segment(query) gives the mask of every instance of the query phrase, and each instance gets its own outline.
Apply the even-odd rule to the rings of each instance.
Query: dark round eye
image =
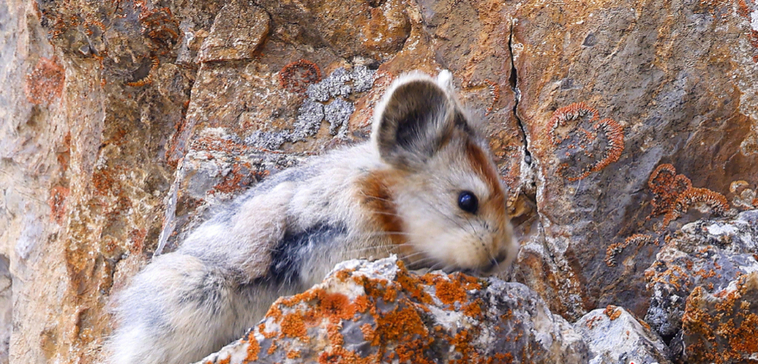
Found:
[[[458,197],[458,206],[463,210],[470,213],[475,214],[478,209],[478,200],[476,196],[472,192],[468,191],[462,191]]]

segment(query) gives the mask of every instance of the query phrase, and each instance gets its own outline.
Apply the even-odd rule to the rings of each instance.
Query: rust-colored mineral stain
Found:
[[[26,75],[24,89],[28,101],[34,104],[49,104],[61,97],[62,92],[65,80],[65,72],[63,67],[57,63],[57,58],[50,59],[41,57],[31,72]]]
[[[66,200],[70,193],[70,191],[68,188],[61,186],[55,186],[50,192],[50,196],[48,200],[49,205],[51,210],[51,219],[60,225],[64,222],[65,218],[66,206]]]

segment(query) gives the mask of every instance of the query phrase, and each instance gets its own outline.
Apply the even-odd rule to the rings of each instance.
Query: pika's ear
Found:
[[[382,159],[393,166],[401,168],[410,168],[422,164],[437,152],[446,138],[453,132],[456,116],[456,106],[453,97],[441,86],[441,82],[421,73],[415,73],[403,76],[393,83],[376,112],[372,136]]]

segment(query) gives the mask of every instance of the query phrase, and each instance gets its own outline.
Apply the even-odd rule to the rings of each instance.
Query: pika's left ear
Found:
[[[376,109],[372,138],[383,160],[392,166],[403,169],[418,169],[423,167],[424,163],[437,152],[446,139],[451,135],[458,123],[465,123],[457,109],[453,96],[446,89],[447,85],[452,86],[450,73],[446,72],[436,80],[423,73],[412,73],[399,77],[386,93],[382,102]]]

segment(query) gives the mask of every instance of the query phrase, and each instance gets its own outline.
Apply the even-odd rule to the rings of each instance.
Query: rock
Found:
[[[0,363],[9,363],[9,350],[10,338],[13,331],[12,328],[12,317],[13,307],[12,302],[13,298],[12,289],[12,278],[9,269],[7,259],[1,257],[0,262],[0,323],[3,323],[0,327]]]
[[[741,276],[729,284],[729,286],[713,294],[708,293],[703,287],[697,287],[687,299],[686,308],[683,318],[682,340],[684,347],[684,360],[688,363],[745,363],[758,361],[758,301],[758,272],[753,272]]]
[[[258,46],[264,42],[269,30],[269,16],[262,8],[249,4],[245,5],[240,1],[233,1],[224,6],[216,17],[209,35],[203,42],[198,55],[198,62],[241,60],[252,58]]]
[[[725,289],[735,278],[758,270],[758,209],[741,213],[733,219],[719,221],[709,220],[701,220],[685,225],[678,234],[671,236],[658,254],[655,262],[645,272],[652,297],[645,319],[663,338],[670,339],[681,329],[687,297],[697,289],[706,292],[714,293]]]
[[[513,56],[515,84],[519,98],[515,111],[524,128],[536,189],[536,231],[525,243],[516,273],[519,280],[536,289],[557,313],[576,319],[588,310],[620,303],[641,317],[647,312],[651,292],[646,291],[643,274],[661,248],[648,242],[626,250],[623,263],[610,268],[606,263],[606,249],[637,234],[650,235],[652,241],[659,241],[682,225],[705,216],[720,216],[719,212],[707,209],[705,215],[692,208],[662,227],[665,215],[654,215],[655,183],[651,188],[650,177],[660,165],[670,164],[676,172],[690,179],[693,195],[728,195],[731,182],[745,179],[753,188],[758,181],[758,155],[754,146],[758,129],[758,110],[756,61],[756,25],[749,20],[758,9],[753,3],[655,1],[643,4],[634,2],[562,3],[521,2],[501,19],[512,19],[510,47]]]
[[[277,300],[262,321],[243,338],[204,359],[198,363],[272,363],[293,360],[297,362],[342,362],[359,363],[392,362],[437,363],[460,362],[472,363],[501,362],[513,363],[532,362],[549,363],[586,362],[588,355],[587,346],[564,319],[550,313],[545,304],[533,291],[518,283],[507,283],[497,279],[479,279],[458,273],[448,274],[433,272],[421,276],[408,272],[395,256],[374,262],[350,261],[339,264],[324,282],[301,294]]]
[[[594,364],[607,363],[633,363],[637,364],[670,363],[668,348],[661,338],[655,333],[651,329],[644,321],[640,321],[625,309],[620,307],[610,305],[603,309],[596,309],[588,313],[572,325],[578,334],[588,343],[592,356],[589,362]]]

